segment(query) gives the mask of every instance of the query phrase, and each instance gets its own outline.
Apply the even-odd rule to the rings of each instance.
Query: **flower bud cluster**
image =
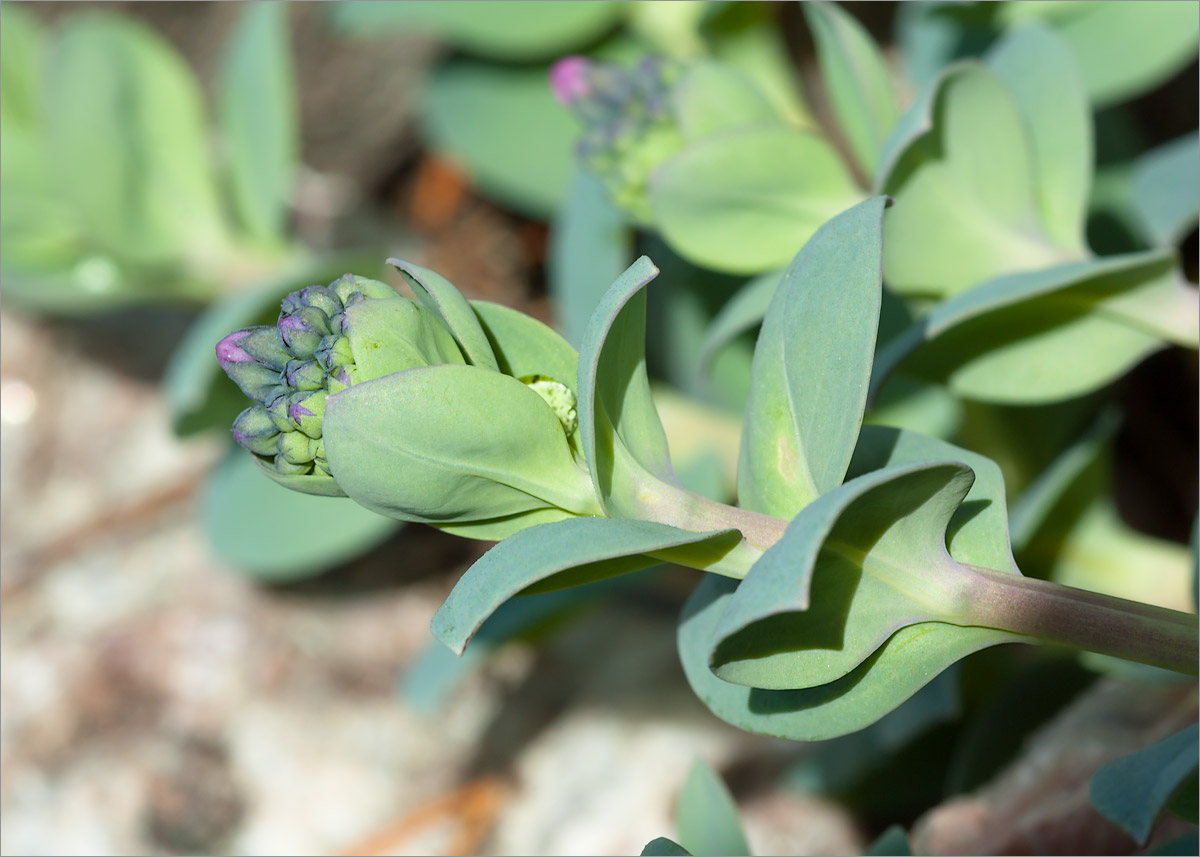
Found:
[[[650,173],[661,163],[682,148],[683,142],[670,102],[670,92],[683,71],[678,64],[658,57],[647,57],[632,68],[590,61],[581,57],[569,57],[555,65],[551,73],[551,83],[556,97],[574,113],[584,127],[577,151],[583,163],[604,181],[615,203],[640,223],[648,222],[650,218],[647,184]]]
[[[255,404],[241,413],[232,426],[235,441],[258,457],[260,461],[281,475],[330,475],[321,434],[326,397],[356,383],[356,368],[346,329],[346,311],[360,301],[399,297],[387,284],[347,274],[328,286],[310,286],[285,297],[277,325],[240,329],[222,339],[215,349],[222,368]]]

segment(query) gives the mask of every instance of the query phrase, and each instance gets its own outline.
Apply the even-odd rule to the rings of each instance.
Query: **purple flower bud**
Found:
[[[216,346],[217,359],[225,372],[249,398],[262,402],[270,398],[273,390],[282,384],[281,372],[258,362],[243,346],[254,329],[245,329],[234,332],[222,339]]]
[[[245,410],[235,419],[232,429],[234,440],[249,451],[262,455],[273,456],[277,450],[277,439],[279,432],[267,412],[266,407],[260,404]]]
[[[278,324],[278,329],[287,348],[296,358],[303,360],[312,360],[317,349],[328,330],[328,323],[324,324],[325,332],[314,328],[304,313],[300,312],[280,318]]]
[[[590,63],[586,58],[579,56],[568,56],[556,62],[550,71],[550,86],[555,97],[562,105],[570,107],[578,100],[590,94],[591,88],[588,77]]]
[[[292,425],[300,432],[313,439],[320,439],[322,435],[322,425],[325,411],[326,393],[322,391],[294,393],[287,398],[287,416]]]

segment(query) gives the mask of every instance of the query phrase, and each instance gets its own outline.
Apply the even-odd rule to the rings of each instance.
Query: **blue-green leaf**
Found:
[[[701,61],[690,65],[670,93],[673,114],[686,141],[694,141],[746,126],[783,124],[775,107],[753,81],[746,77],[732,65],[710,61]]]
[[[1173,793],[1186,778],[1197,770],[1197,759],[1200,752],[1200,733],[1197,726],[1193,725],[1135,754],[1118,759],[1102,768],[1092,777],[1089,790],[1092,803],[1106,817],[1142,843],[1146,841],[1157,818]]]
[[[714,770],[700,759],[692,765],[678,800],[676,813],[679,844],[689,853],[695,855],[749,855],[750,851],[741,824],[736,805],[727,787]]]
[[[747,402],[738,471],[738,493],[742,507],[789,520],[804,506],[842,482],[863,415],[875,346],[881,296],[881,222],[886,199],[874,198],[858,205],[823,226],[797,255],[775,291],[755,350],[750,398]]]
[[[465,51],[504,60],[530,60],[549,59],[584,45],[609,29],[624,13],[623,4],[612,2],[563,3],[521,2],[432,2],[428,0],[407,0],[403,2],[383,2],[372,0],[368,2],[341,2],[330,7],[337,27],[350,34],[373,36],[383,33],[424,33],[440,38]]]
[[[498,365],[487,337],[471,305],[453,285],[438,273],[403,260],[392,258],[387,262],[400,271],[405,281],[412,289],[420,304],[440,319],[450,331],[464,354],[472,365],[497,371]]]
[[[1134,164],[1132,178],[1132,202],[1145,232],[1152,244],[1163,246],[1175,246],[1183,240],[1189,231],[1195,229],[1200,211],[1196,189],[1200,184],[1200,135],[1194,133],[1162,145],[1140,157]]]
[[[677,843],[667,837],[659,837],[646,844],[641,853],[642,857],[690,857],[690,853]]]
[[[211,476],[201,497],[201,520],[214,552],[223,560],[256,579],[273,582],[283,582],[311,576],[368,551],[397,531],[401,524],[372,512],[345,498],[310,496],[279,486],[259,472],[251,455],[238,448],[231,450]]]
[[[864,857],[907,857],[912,854],[911,847],[907,834],[903,827],[897,824],[891,826],[872,842],[864,853]]]
[[[1057,244],[1071,252],[1085,254],[1084,226],[1093,169],[1093,147],[1090,109],[1078,65],[1068,46],[1050,30],[1040,27],[1019,29],[1005,38],[988,55],[987,64],[1002,80],[1016,101],[1032,151],[1035,199],[1047,236]]]
[[[1199,337],[1196,290],[1182,283],[1169,252],[1148,252],[1064,264],[1042,270],[999,277],[941,303],[915,325],[881,349],[875,364],[874,391],[892,370],[948,385],[959,396],[998,403],[1033,404],[1062,400],[1093,391],[1115,379],[1147,355],[1170,342],[1194,348]]]
[[[883,143],[899,117],[899,109],[891,78],[882,55],[866,30],[850,15],[834,3],[810,2],[802,6],[815,42],[823,80],[834,113],[859,167],[866,176],[873,176]]]
[[[573,145],[579,130],[571,114],[555,101],[548,82],[548,68],[506,68],[457,60],[438,67],[428,82],[423,93],[422,112],[425,128],[434,146],[459,163],[484,192],[495,196],[523,212],[540,218],[553,214],[565,199],[573,169]]]
[[[948,67],[899,124],[885,147],[879,187],[897,200],[885,221],[884,277],[890,287],[901,294],[948,296],[1003,273],[1041,268],[1081,254],[1056,245],[1043,230],[1037,208],[1033,154],[1016,99],[996,74],[977,63],[964,63]]]
[[[632,239],[623,215],[613,205],[603,184],[593,174],[577,171],[551,233],[548,266],[550,291],[555,301],[556,324],[569,342],[577,345],[581,343],[592,314],[604,293],[628,265]]]
[[[587,464],[599,497],[606,509],[623,507],[629,503],[642,473],[669,484],[675,482],[665,435],[650,392],[645,362],[646,298],[644,288],[659,272],[646,256],[640,257],[614,282],[593,315],[581,346],[577,392],[580,427]]]
[[[218,96],[218,114],[227,151],[233,201],[242,223],[255,238],[268,243],[279,241],[285,235],[286,219],[298,158],[298,127],[295,84],[288,35],[287,3],[253,3],[242,6],[240,21],[229,43],[220,73]]]
[[[773,271],[758,276],[748,281],[720,310],[713,318],[705,337],[700,356],[701,367],[707,368],[720,350],[740,335],[760,325],[784,275],[784,271]]]
[[[821,136],[784,127],[753,127],[729,132],[692,144],[660,166],[651,177],[651,200],[654,222],[673,249],[691,262],[725,272],[751,274],[784,266],[815,231],[832,216],[862,199],[836,150]]]
[[[669,559],[673,549],[704,549],[719,556],[741,540],[736,531],[695,533],[647,521],[581,517],[529,528],[509,537],[491,549],[466,572],[432,620],[433,634],[452,650],[460,654],[485,620],[510,598],[518,594],[550,591],[580,585],[646,568]]]

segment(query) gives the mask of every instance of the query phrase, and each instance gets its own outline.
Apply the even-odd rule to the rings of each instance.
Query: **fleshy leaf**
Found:
[[[512,535],[491,549],[466,572],[434,617],[432,625],[433,634],[455,652],[461,653],[480,626],[509,598],[524,593],[544,592],[580,585],[646,568],[668,560],[673,549],[700,546],[718,557],[741,540],[736,531],[695,533],[647,521],[582,517],[534,527]]]
[[[684,608],[678,635],[678,648],[687,679],[694,692],[717,717],[743,730],[792,740],[815,741],[847,735],[868,726],[896,708],[954,662],[979,649],[1024,638],[984,628],[963,628],[936,623],[924,623],[903,628],[862,664],[837,681],[816,688],[796,690],[770,690],[751,688],[722,681],[709,670],[708,657],[714,632],[733,593],[737,581],[707,574]]]
[[[727,787],[714,770],[700,759],[692,765],[679,797],[676,810],[678,837],[680,845],[693,855],[750,855],[750,850],[744,834],[736,805]]]
[[[416,296],[419,303],[442,321],[452,334],[469,362],[473,365],[492,370],[497,370],[496,359],[479,321],[466,298],[447,280],[435,272],[403,260],[392,258],[387,263],[398,269]]]
[[[273,243],[283,237],[298,157],[298,129],[295,84],[289,44],[288,5],[265,3],[244,6],[221,69],[218,112],[228,152],[232,197],[242,222],[255,238]]]
[[[1144,230],[1153,245],[1174,246],[1183,240],[1189,231],[1195,229],[1200,211],[1196,190],[1200,182],[1200,135],[1194,133],[1158,147],[1142,156],[1135,162],[1132,178],[1132,202]]]
[[[783,124],[774,106],[752,81],[744,76],[734,66],[710,61],[702,61],[690,65],[683,76],[673,87],[670,95],[676,120],[685,140],[694,141],[745,126]]]
[[[810,2],[802,6],[816,45],[823,83],[826,87],[832,110],[862,172],[868,177],[874,175],[883,143],[899,116],[899,109],[890,74],[878,47],[859,22],[834,3]]]
[[[755,349],[750,396],[746,407],[738,470],[738,493],[742,507],[788,520],[817,497],[842,483],[864,411],[875,346],[881,296],[881,222],[886,199],[876,198],[857,205],[820,228],[797,255],[775,291]]]
[[[1121,758],[1100,769],[1091,779],[1089,791],[1093,805],[1107,818],[1144,844],[1157,818],[1174,792],[1186,778],[1196,772],[1200,738],[1197,725],[1193,725],[1135,754]]]
[[[762,274],[746,282],[713,318],[704,340],[700,357],[701,366],[707,368],[721,348],[743,333],[751,330],[761,324],[773,297],[784,275],[784,270]]]
[[[898,125],[883,160],[888,169],[881,182],[883,191],[895,197],[896,203],[885,221],[884,275],[889,286],[901,294],[948,296],[1003,273],[1041,268],[1080,255],[1056,246],[1042,230],[1036,205],[1033,154],[1016,100],[997,75],[979,64],[966,63],[950,67]]]
[[[1093,167],[1092,120],[1083,81],[1077,63],[1068,46],[1050,30],[1038,26],[1019,30],[1007,36],[988,55],[987,64],[1003,81],[1014,98],[1030,142],[1035,180],[1034,195],[1047,236],[1063,248],[1079,254],[1085,253],[1084,227]]]
[[[254,578],[274,582],[296,580],[316,574],[375,547],[403,525],[374,513],[344,498],[315,497],[282,488],[262,476],[252,457],[239,448],[231,451],[209,478],[201,499],[201,519],[213,550],[224,560]]]
[[[874,390],[895,369],[919,378],[944,383],[962,397],[999,403],[1034,404],[1067,399],[1098,389],[1168,342],[1195,348],[1199,337],[1196,290],[1182,283],[1169,253],[1149,252],[1065,264],[1041,270],[999,277],[944,302],[881,350],[875,363]]]
[[[443,365],[408,370],[352,386],[327,400],[323,437],[328,463],[344,493],[376,512],[404,520],[453,525],[508,517],[541,510],[560,511],[562,516],[599,513],[587,474],[576,464],[559,419],[539,395],[517,379],[475,366]]]
[[[603,184],[589,172],[578,171],[572,181],[564,204],[558,214],[550,239],[549,276],[550,290],[555,302],[556,324],[570,343],[581,343],[593,311],[607,289],[628,265],[632,239],[624,217],[613,205]]]
[[[725,272],[750,274],[784,266],[805,242],[826,220],[862,198],[834,149],[819,135],[786,128],[762,127],[729,132],[695,143],[663,164],[651,177],[651,201],[655,224],[678,254],[697,264]]]
[[[794,518],[780,540],[762,555],[734,596],[716,632],[711,663],[718,677],[753,687],[783,689],[813,687],[835,681],[864,661],[900,628],[928,621],[953,622],[970,575],[950,557],[945,545],[945,529],[973,483],[972,472],[962,464],[932,463],[875,471],[846,483],[815,501]]]
[[[593,315],[580,350],[577,392],[580,429],[585,455],[597,496],[607,509],[622,509],[631,501],[640,470],[658,480],[674,483],[666,438],[650,392],[645,365],[645,334],[646,300],[644,288],[658,273],[658,269],[643,255],[620,276],[605,295]]]
[[[864,857],[907,857],[912,854],[911,847],[906,831],[901,825],[896,824],[891,826],[872,842],[864,853]]]
[[[690,853],[677,843],[667,837],[658,837],[647,844],[641,852],[642,857],[691,857]]]

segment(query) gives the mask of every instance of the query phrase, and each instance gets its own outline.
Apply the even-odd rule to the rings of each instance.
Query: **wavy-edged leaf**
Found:
[[[807,2],[802,7],[815,42],[822,76],[834,114],[859,167],[866,176],[874,175],[882,145],[899,117],[899,107],[889,71],[879,49],[862,25],[835,3]]]
[[[840,158],[824,137],[780,126],[735,130],[693,144],[665,162],[650,178],[653,219],[671,247],[688,260],[719,271],[750,274],[784,266],[823,223],[861,198]]]
[[[285,234],[287,212],[297,165],[299,147],[296,90],[289,41],[287,3],[251,3],[242,7],[240,20],[231,37],[220,72],[217,104],[222,133],[227,147],[232,196],[240,220],[257,240],[278,242]]]
[[[709,670],[708,659],[713,635],[736,585],[736,581],[707,574],[684,608],[677,639],[682,664],[692,690],[717,717],[743,730],[792,740],[815,741],[851,734],[873,723],[904,702],[946,668],[968,654],[999,643],[1024,639],[1015,635],[998,636],[992,629],[955,627],[938,623],[925,623],[901,629],[861,665],[839,680],[816,688],[797,690],[770,690],[751,688],[722,681]]]
[[[987,56],[987,65],[1003,81],[1014,98],[1030,142],[1035,179],[1034,196],[1047,236],[1063,248],[1079,254],[1085,254],[1084,228],[1093,168],[1092,120],[1083,79],[1070,48],[1048,28],[1028,26],[1006,36]]]
[[[424,88],[421,108],[425,129],[434,146],[460,164],[480,189],[533,216],[545,217],[555,212],[565,198],[573,169],[573,145],[579,130],[571,114],[555,101],[548,83],[548,68],[507,68],[462,60],[446,63],[437,68]]]
[[[1194,133],[1162,145],[1138,158],[1133,167],[1132,180],[1132,203],[1147,236],[1155,246],[1174,246],[1181,242],[1191,230],[1196,228],[1200,210],[1196,189],[1200,184],[1200,134]]]
[[[750,853],[736,805],[728,788],[715,771],[702,760],[696,760],[690,769],[677,802],[676,815],[679,844],[692,855],[746,855]]]
[[[537,526],[512,535],[491,549],[465,573],[431,622],[434,635],[452,650],[460,654],[483,623],[509,598],[524,593],[546,592],[580,585],[646,568],[668,559],[673,550],[695,546],[719,556],[740,541],[740,535],[730,530],[696,533],[648,521],[582,517]]]
[[[877,198],[859,204],[822,226],[795,257],[775,291],[755,349],[750,396],[746,407],[738,470],[738,493],[742,507],[789,520],[804,506],[842,482],[863,415],[874,354],[881,299],[882,220],[886,199]]]
[[[284,582],[309,577],[372,549],[398,530],[402,524],[372,512],[345,498],[316,497],[286,489],[263,477],[250,454],[239,448],[231,450],[211,475],[201,497],[200,518],[212,548],[219,557],[253,578],[270,582]]]
[[[494,520],[536,512],[562,517],[599,513],[588,475],[576,464],[559,418],[538,394],[516,379],[478,366],[444,365],[411,369],[354,385],[328,399],[322,436],[331,470],[346,494],[374,511],[403,520],[452,525]]]
[[[433,2],[429,0],[406,0],[402,2],[383,2],[372,0],[368,2],[341,2],[331,7],[334,23],[340,30],[354,35],[373,36],[383,33],[420,33],[435,36],[464,51],[503,60],[518,61],[549,59],[582,46],[604,33],[625,13],[624,4],[609,2],[547,4],[540,2]]]
[[[889,286],[901,294],[948,296],[1003,273],[1041,268],[1080,255],[1056,246],[1043,231],[1035,202],[1035,175],[1031,147],[1016,100],[996,74],[977,63],[960,63],[945,70],[896,128],[880,161],[887,167],[879,184],[897,200],[885,221],[884,275]]]
[[[1089,792],[1093,804],[1104,816],[1127,832],[1140,843],[1145,843],[1157,818],[1174,792],[1186,778],[1196,772],[1198,754],[1200,750],[1200,732],[1195,724],[1143,750],[1110,763],[1095,773],[1090,781]]]
[[[144,26],[111,14],[95,13],[72,17],[59,33],[51,50],[46,102],[48,139],[61,194],[69,200],[98,245],[119,256],[152,264],[174,260],[180,253],[213,254],[225,250],[227,237],[210,168],[202,99],[198,84],[180,56],[163,39]]]
[[[498,364],[487,337],[469,301],[446,279],[435,272],[404,260],[392,258],[386,261],[399,271],[416,296],[419,303],[442,321],[452,334],[470,363],[486,369],[497,370]]]
[[[565,203],[560,209],[551,232],[548,266],[550,292],[554,299],[557,325],[570,343],[581,343],[592,313],[607,289],[628,265],[631,252],[632,236],[620,211],[614,206],[604,185],[591,173],[579,169],[572,180]]]
[[[874,390],[892,370],[947,385],[962,397],[1000,403],[1035,404],[1067,399],[1095,390],[1121,375],[1148,354],[1170,342],[1194,348],[1199,337],[1196,290],[1180,281],[1171,253],[1155,251],[1064,264],[1041,270],[1001,276],[941,303],[914,326],[882,348],[875,363]]]
[[[779,541],[766,551],[734,595],[715,633],[711,664],[715,673],[725,680],[760,688],[786,689],[814,687],[834,681],[856,668],[902,627],[932,621],[955,622],[970,574],[953,560],[944,544],[947,525],[972,485],[972,472],[964,465],[946,462],[892,467],[854,479],[816,500],[795,517]]]
[[[580,349],[577,392],[579,420],[584,452],[597,496],[606,509],[624,507],[630,500],[638,478],[637,467],[659,481],[674,483],[666,437],[650,392],[645,363],[646,297],[643,290],[659,271],[645,255],[634,262],[611,286],[594,313]]]

